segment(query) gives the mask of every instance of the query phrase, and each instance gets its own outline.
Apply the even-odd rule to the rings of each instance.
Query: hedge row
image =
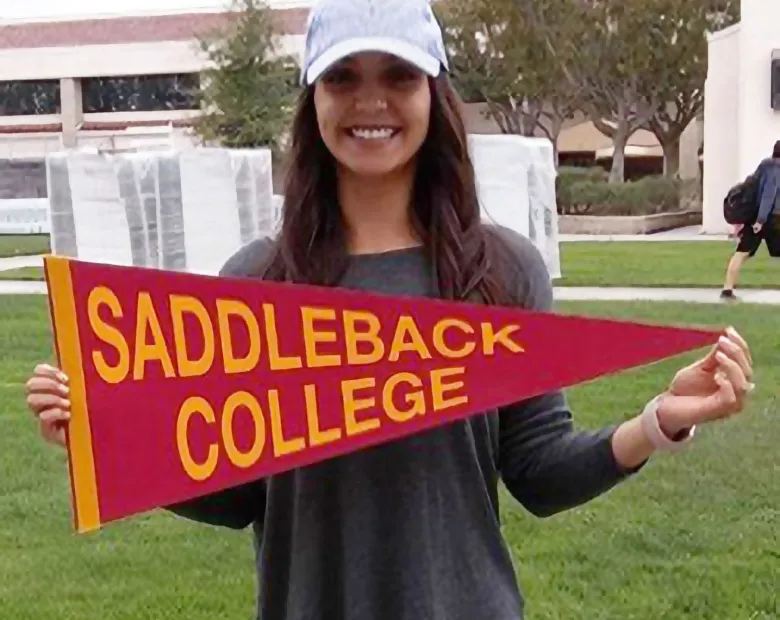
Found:
[[[657,176],[646,177],[638,180],[621,183],[607,183],[607,172],[600,168],[567,168],[563,167],[559,170],[556,186],[558,213],[569,215],[643,215],[670,212],[697,208],[700,203],[698,197],[698,184],[694,181],[683,181]]]

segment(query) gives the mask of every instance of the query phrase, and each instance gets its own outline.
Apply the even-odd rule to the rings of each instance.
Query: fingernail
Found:
[[[69,387],[65,385],[60,384],[59,388],[62,393],[66,395],[69,393]]]
[[[57,375],[60,381],[62,381],[64,383],[69,383],[69,379],[67,375],[61,372],[60,371]]]
[[[731,341],[725,336],[720,336],[719,339],[720,344],[729,345],[731,344]]]
[[[65,399],[61,401],[62,406],[65,410],[69,410],[71,406],[71,404],[69,400],[65,400]]]
[[[754,391],[756,387],[755,383],[751,383],[753,382],[749,383],[748,384],[747,388],[748,392],[750,392]]]
[[[719,351],[716,354],[716,359],[719,361],[724,362],[728,359],[726,355],[723,352]]]

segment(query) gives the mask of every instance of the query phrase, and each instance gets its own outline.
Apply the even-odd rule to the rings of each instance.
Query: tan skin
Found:
[[[352,253],[381,252],[420,244],[411,227],[410,206],[415,167],[415,155],[425,139],[430,111],[431,95],[426,76],[398,59],[381,54],[363,54],[334,66],[316,85],[315,100],[319,127],[324,141],[338,164],[340,202],[349,233],[349,246]],[[736,331],[729,328],[705,356],[676,373],[665,392],[659,411],[662,430],[671,437],[690,427],[728,418],[743,411],[752,386],[753,364],[748,344]],[[70,418],[68,379],[59,370],[48,365],[38,365],[26,385],[28,407],[39,423],[41,435],[47,442],[65,446],[64,426]],[[625,467],[635,467],[651,456],[654,450],[637,417],[620,425],[613,437],[613,450],[617,461]],[[377,140],[358,139],[352,131],[386,127],[392,130],[392,138]]]
[[[733,290],[737,285],[740,272],[745,263],[751,258],[748,252],[736,252],[730,259],[727,267],[726,276],[723,287],[724,290]],[[752,225],[753,230],[757,235],[763,228],[763,224],[757,222]]]
[[[316,84],[314,98],[320,132],[324,142],[336,161],[339,175],[339,199],[349,234],[351,253],[372,253],[420,244],[412,229],[410,204],[415,170],[415,157],[427,135],[431,105],[431,93],[427,76],[407,63],[386,54],[367,53],[346,60],[331,68]],[[388,140],[362,140],[352,137],[352,130],[389,128],[396,134]]]

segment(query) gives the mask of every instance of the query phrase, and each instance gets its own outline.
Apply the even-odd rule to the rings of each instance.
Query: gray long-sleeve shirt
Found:
[[[602,494],[632,473],[617,465],[611,447],[612,427],[593,432],[576,432],[563,393],[556,392],[385,444],[168,508],[173,512],[197,521],[235,528],[253,527],[256,543],[258,582],[257,614],[263,620],[522,620],[524,603],[499,522],[498,485],[501,479],[512,496],[534,515],[547,516],[574,507]],[[434,296],[431,272],[422,250],[410,249],[354,257],[341,285],[391,294]],[[511,278],[519,304],[542,311],[552,309],[552,287],[542,257],[531,241],[504,230],[511,243],[514,261]],[[269,245],[259,240],[244,248],[228,261],[222,273],[233,276],[247,275],[261,260]]]

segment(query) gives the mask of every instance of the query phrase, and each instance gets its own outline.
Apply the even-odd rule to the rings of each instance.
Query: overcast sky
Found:
[[[65,0],[0,0],[0,20],[9,19],[26,19],[44,17],[53,17],[74,16],[94,14],[108,14],[128,12],[136,12],[208,8],[216,8],[229,4],[226,0]]]

